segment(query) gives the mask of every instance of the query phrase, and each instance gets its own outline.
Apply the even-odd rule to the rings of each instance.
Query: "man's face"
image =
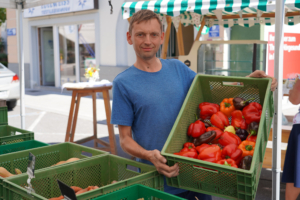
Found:
[[[164,37],[164,33],[161,30],[159,22],[155,19],[151,19],[151,20],[140,22],[139,24],[135,23],[134,24],[132,29],[132,33],[127,32],[127,40],[130,45],[133,45],[135,51],[137,56],[145,60],[148,60],[154,57],[155,57],[156,53],[163,42]]]

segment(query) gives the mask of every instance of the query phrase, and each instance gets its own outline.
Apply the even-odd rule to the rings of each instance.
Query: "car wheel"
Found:
[[[16,105],[17,104],[17,100],[10,100],[12,101],[7,101],[7,104],[8,110],[13,110],[13,109]]]

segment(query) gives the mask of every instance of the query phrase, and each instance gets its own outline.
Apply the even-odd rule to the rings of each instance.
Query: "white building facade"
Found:
[[[78,82],[87,81],[84,76],[85,68],[93,64],[100,67],[100,79],[107,79],[112,81],[116,75],[134,63],[136,57],[132,46],[128,45],[126,38],[126,34],[129,25],[127,20],[122,19],[121,7],[125,0],[112,0],[112,8],[109,4],[108,0],[66,0],[61,2],[24,10],[23,17],[23,31],[24,51],[25,73],[25,88],[34,88],[40,86],[46,86],[61,87],[63,83],[70,82]],[[18,60],[11,54],[17,54],[14,48],[9,48],[10,44],[14,44],[17,37],[11,37],[8,44],[9,64],[9,68],[18,74]],[[11,15],[16,10],[10,10],[7,15]]]

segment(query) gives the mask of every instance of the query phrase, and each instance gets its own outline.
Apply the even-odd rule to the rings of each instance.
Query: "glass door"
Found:
[[[47,27],[45,28],[41,28],[41,51],[42,57],[41,55],[42,63],[42,84],[45,86],[54,86],[55,84],[54,62],[54,58],[53,39],[53,34],[52,27]]]
[[[79,56],[75,53],[76,33],[75,34],[77,25],[68,25],[66,26],[60,26],[59,29],[59,42],[60,60],[60,64],[61,84],[68,82],[76,83],[76,56]]]
[[[96,65],[95,52],[95,27],[94,23],[90,23],[86,24],[80,24],[78,30],[79,44],[79,48],[80,76],[80,81],[83,82],[87,82],[88,80],[84,77],[86,67],[87,68],[91,66],[89,65]]]

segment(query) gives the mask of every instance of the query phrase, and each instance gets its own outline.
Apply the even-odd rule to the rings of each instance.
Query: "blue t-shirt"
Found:
[[[156,149],[161,151],[166,141],[171,130],[192,82],[196,74],[183,63],[175,59],[166,60],[160,59],[162,66],[161,70],[157,72],[149,72],[143,71],[133,66],[127,69],[116,77],[113,82],[113,99],[111,123],[120,125],[131,126],[133,138],[140,146],[147,150],[152,150]],[[183,192],[181,189],[169,187],[165,185],[165,191],[169,193],[176,194]],[[140,163],[141,162],[153,165],[150,161],[139,159]]]

